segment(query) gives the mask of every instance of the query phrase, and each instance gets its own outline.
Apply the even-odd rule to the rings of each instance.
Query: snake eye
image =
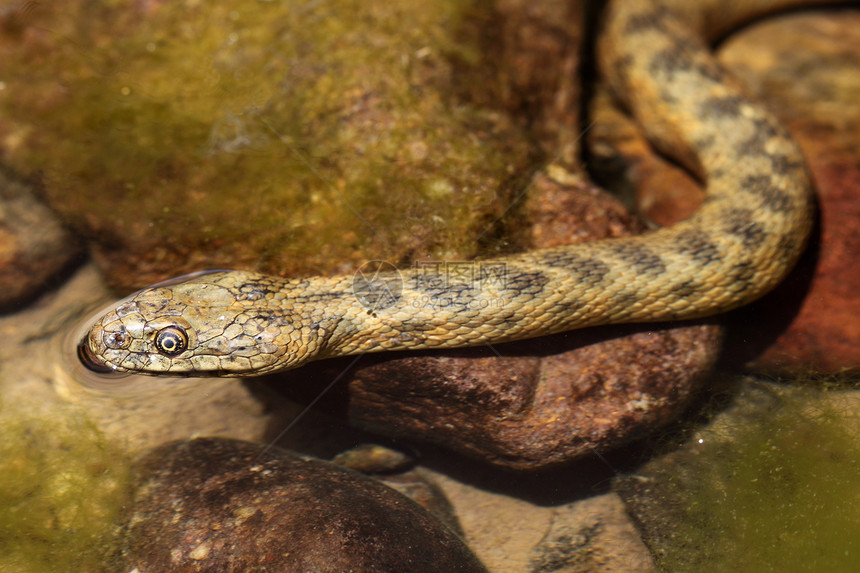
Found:
[[[171,326],[162,329],[156,333],[155,344],[157,350],[162,354],[170,357],[175,356],[183,352],[188,347],[188,336],[183,328],[176,326]]]

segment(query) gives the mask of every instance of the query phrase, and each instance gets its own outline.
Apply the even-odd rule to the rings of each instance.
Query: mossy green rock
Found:
[[[287,275],[340,271],[379,257],[401,265],[413,257],[468,256],[479,243],[492,250],[507,216],[531,164],[531,146],[505,114],[471,102],[493,100],[494,84],[481,69],[482,41],[474,23],[487,15],[483,0],[394,0],[382,3],[341,0],[332,1],[95,3],[80,1],[32,5],[5,18],[1,51],[4,83],[0,95],[0,144],[9,162],[26,173],[42,172],[47,200],[94,243],[96,257],[117,287],[139,286],[170,275],[214,267],[240,267]]]
[[[856,414],[860,399],[857,391],[796,388],[756,382],[748,384],[731,405],[706,427],[696,432],[685,446],[645,465],[634,474],[619,479],[615,485],[664,571],[755,572],[855,571],[860,560],[860,499],[857,494],[860,471],[860,429]]]
[[[109,442],[84,416],[80,410],[72,407],[47,409],[40,404],[41,414],[29,414],[26,405],[16,404],[16,408],[0,407],[0,425],[2,432],[0,443],[0,571],[7,573],[51,573],[59,571],[102,571],[105,557],[110,551],[119,522],[119,515],[130,494],[130,461],[118,446]]]

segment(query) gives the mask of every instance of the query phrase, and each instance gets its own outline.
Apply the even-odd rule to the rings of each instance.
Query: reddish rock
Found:
[[[633,120],[615,107],[605,91],[599,89],[589,108],[594,125],[587,135],[591,157],[590,165],[597,181],[618,192],[633,205],[648,219],[661,226],[667,226],[684,219],[694,212],[705,196],[704,189],[684,169],[654,153],[650,145]]]
[[[808,370],[828,372],[860,368],[860,268],[856,263],[860,258],[860,108],[857,104],[860,87],[857,64],[860,59],[860,14],[852,9],[818,14],[797,14],[769,20],[745,30],[730,39],[720,51],[721,62],[785,121],[805,152],[818,195],[820,208],[820,234],[814,244],[815,252],[806,259],[806,266],[774,297],[736,316],[737,334],[733,337],[742,352],[748,341],[756,339],[760,321],[749,321],[750,312],[791,323],[752,364],[754,368],[778,372]],[[791,305],[791,294],[797,301],[798,293],[805,295],[800,305]]]
[[[520,470],[545,469],[597,451],[603,451],[640,436],[676,418],[716,358],[720,332],[716,327],[688,326],[661,330],[610,328],[576,332],[531,342],[498,346],[494,350],[464,351],[470,357],[417,357],[392,360],[358,371],[350,386],[350,413],[353,423],[375,432],[430,441],[494,464]]]
[[[860,275],[851,261],[860,260],[860,231],[856,229],[860,216],[860,159],[860,109],[856,104],[859,85],[856,64],[860,56],[860,16],[854,11],[775,17],[735,34],[720,48],[720,61],[786,123],[805,152],[820,202],[820,229],[793,273],[771,294],[730,316],[731,324],[725,355],[736,364],[776,373],[801,370],[827,372],[860,367]],[[639,209],[659,224],[669,224],[688,215],[698,204],[704,192],[690,176],[653,152],[634,124],[626,116],[611,108],[605,98],[597,97],[592,109],[599,121],[589,136],[590,153],[601,181],[635,196]]]

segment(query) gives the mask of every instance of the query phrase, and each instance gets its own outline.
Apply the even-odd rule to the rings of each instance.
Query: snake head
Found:
[[[78,345],[78,355],[87,368],[100,373],[129,372],[153,375],[184,376],[248,376],[290,367],[285,356],[289,355],[294,363],[307,361],[310,348],[305,342],[300,346],[302,326],[293,326],[293,318],[276,305],[269,304],[272,294],[256,274],[234,271],[216,271],[173,280],[141,291],[120,302],[96,321]]]

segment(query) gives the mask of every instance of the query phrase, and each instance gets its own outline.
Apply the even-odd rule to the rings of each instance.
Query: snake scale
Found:
[[[695,215],[675,225],[642,235],[534,251],[469,266],[455,273],[443,264],[368,276],[284,278],[239,271],[211,272],[146,289],[121,302],[94,324],[78,346],[81,359],[96,371],[131,371],[145,374],[247,376],[296,367],[321,358],[389,350],[460,347],[509,341],[602,324],[688,319],[721,313],[753,301],[777,285],[797,261],[812,226],[813,196],[801,152],[780,123],[758,103],[744,95],[713,59],[708,42],[741,22],[799,1],[711,2],[627,0],[610,4],[598,46],[598,65],[617,99],[633,113],[654,146],[682,164],[707,183],[707,197]]]

